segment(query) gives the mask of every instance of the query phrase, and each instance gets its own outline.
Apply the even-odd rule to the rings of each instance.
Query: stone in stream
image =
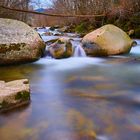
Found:
[[[42,56],[45,50],[45,44],[36,31],[26,24],[20,21],[10,19],[6,19],[0,18],[0,65],[13,64],[21,63],[30,62],[37,60]]]
[[[109,24],[104,26],[90,33],[85,36],[84,37],[82,41],[82,46],[85,51],[87,55],[94,56],[106,56],[110,55],[125,54],[130,52],[131,48],[133,45],[133,40],[131,40],[129,36],[122,30],[114,25]]]
[[[17,80],[8,82],[0,81],[0,112],[6,111],[23,105],[28,104],[30,100],[30,96],[29,81],[27,79],[23,79],[21,80]]]
[[[63,26],[65,27],[58,28],[58,31],[62,33],[67,32],[68,32],[70,27],[68,26]]]
[[[48,29],[54,31],[56,29],[60,28],[60,26],[59,25],[56,25],[52,26]]]
[[[67,58],[73,55],[73,50],[72,43],[71,43],[69,38],[63,37],[65,38],[61,38],[59,39],[48,47],[48,50],[52,57],[58,59],[63,58]]]

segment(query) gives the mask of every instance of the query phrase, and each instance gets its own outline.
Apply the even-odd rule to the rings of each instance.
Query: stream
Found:
[[[86,57],[84,53],[81,49],[76,47],[74,56],[70,58],[57,60],[46,56],[35,62],[27,64],[7,67],[0,67],[0,80],[9,81],[24,78],[29,78],[31,89],[31,103],[28,105],[0,115],[0,140],[140,140],[140,76],[140,40],[136,40],[138,44],[137,46],[132,48],[130,54],[124,55],[113,56],[106,58],[96,58]],[[75,34],[66,34],[73,38],[73,45],[78,46],[80,45],[80,38],[73,35]],[[59,36],[42,36],[43,40],[47,41],[53,38],[57,38]],[[44,31],[40,30],[38,31],[40,34]]]

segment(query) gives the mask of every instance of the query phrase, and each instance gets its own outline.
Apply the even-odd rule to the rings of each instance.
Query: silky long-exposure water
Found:
[[[73,57],[71,58],[58,60],[45,58],[41,58],[39,61],[33,63],[21,65],[5,67],[0,67],[0,80],[4,80],[7,81],[24,78],[29,78],[31,89],[31,103],[27,106],[16,109],[6,113],[0,114],[0,140],[140,140],[140,82],[139,78],[140,72],[139,58],[140,52],[139,40],[138,44],[131,52],[129,55],[106,58]]]

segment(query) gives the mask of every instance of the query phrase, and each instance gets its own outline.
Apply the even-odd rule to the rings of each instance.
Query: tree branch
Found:
[[[72,17],[85,18],[91,18],[98,17],[102,17],[107,16],[105,14],[97,15],[71,15],[57,14],[51,14],[36,12],[34,11],[24,10],[13,8],[8,7],[4,6],[0,6],[1,8],[14,11],[27,13],[34,14],[42,15],[47,16],[60,17]]]

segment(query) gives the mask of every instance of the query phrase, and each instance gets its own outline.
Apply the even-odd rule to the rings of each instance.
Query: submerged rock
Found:
[[[82,41],[83,47],[87,55],[96,56],[104,56],[113,55],[129,53],[133,44],[133,40],[130,39],[130,38],[124,31],[117,27],[113,25],[109,24],[110,25],[106,25],[90,33],[85,36],[84,37]]]
[[[133,39],[132,47],[134,47],[138,45],[136,41],[134,40]]]
[[[36,31],[26,24],[20,21],[10,19],[6,19],[0,18],[0,65],[5,64],[12,64],[23,63],[37,60],[38,59],[43,55],[45,48],[45,44]]]
[[[60,28],[60,26],[58,25],[53,25],[55,26],[51,26],[49,29],[53,31],[56,29]]]
[[[59,39],[54,43],[50,45],[48,51],[49,49],[49,51],[52,56],[53,57],[57,59],[63,58],[67,58],[73,55],[73,50],[72,43],[71,43],[69,38],[61,38]]]
[[[30,99],[30,95],[29,82],[27,79],[22,79],[24,80],[17,80],[9,82],[0,81],[0,112],[6,111],[14,108],[17,107],[24,105],[29,103]]]

